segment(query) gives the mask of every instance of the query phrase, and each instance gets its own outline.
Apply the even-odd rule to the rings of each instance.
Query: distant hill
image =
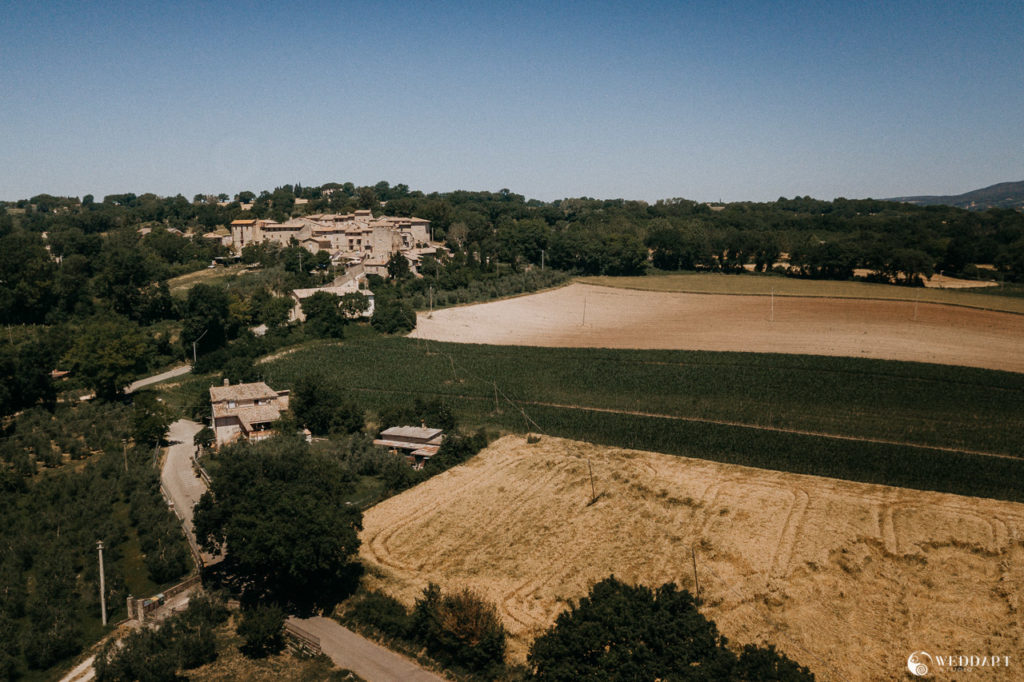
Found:
[[[984,188],[952,196],[919,196],[897,197],[888,200],[919,205],[947,205],[972,210],[980,211],[995,207],[1024,210],[1024,181],[1000,183]]]

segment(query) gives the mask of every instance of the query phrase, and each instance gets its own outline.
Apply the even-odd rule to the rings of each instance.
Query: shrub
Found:
[[[361,623],[375,627],[384,634],[396,638],[403,638],[410,635],[412,620],[406,609],[400,602],[389,595],[379,592],[369,591],[356,601],[351,614],[353,619]]]
[[[485,672],[501,666],[504,661],[506,634],[498,616],[496,607],[468,589],[444,596],[436,584],[431,583],[424,591],[423,596],[417,601],[412,614],[412,633],[427,649],[431,655],[445,665],[461,667],[476,672]]]
[[[244,638],[245,642],[240,649],[248,658],[259,658],[279,652],[284,648],[284,637],[283,630],[285,614],[279,607],[270,605],[257,605],[243,611],[242,621],[237,629],[238,635]]]

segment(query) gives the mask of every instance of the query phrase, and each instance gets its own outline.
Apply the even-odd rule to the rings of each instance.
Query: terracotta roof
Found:
[[[276,407],[268,405],[269,406],[255,406],[238,409],[236,415],[244,425],[247,430],[251,430],[252,424],[273,422],[280,418],[281,411]]]
[[[278,392],[273,390],[265,382],[255,382],[253,383],[247,383],[223,386],[214,386],[210,388],[210,394],[211,402],[218,402],[228,400],[253,400],[267,398],[278,398]]]
[[[240,225],[238,226],[247,225],[253,225],[257,222],[255,219],[243,220],[240,219],[232,221],[231,225]]]

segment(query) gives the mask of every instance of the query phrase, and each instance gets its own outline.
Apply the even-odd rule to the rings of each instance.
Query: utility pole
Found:
[[[541,262],[541,269],[543,272],[544,268],[546,251],[545,250],[541,250],[541,257],[542,255]]]
[[[127,439],[123,438],[122,440],[123,448],[124,464],[125,472],[128,473],[127,456]]]
[[[204,329],[203,333],[192,342],[193,348],[193,366],[195,366],[197,359],[197,345],[198,341],[202,339],[208,331],[208,328]]]
[[[428,318],[432,318],[432,311],[433,293],[433,289],[431,284],[429,290],[429,311]]]
[[[103,558],[103,541],[97,541],[97,545],[99,561],[99,568],[100,584],[99,588],[100,594],[102,622],[103,626],[107,626],[107,614],[105,600],[105,580]]]
[[[917,292],[915,298],[913,315],[913,319],[916,323],[917,319],[918,307],[919,296],[919,292]]]
[[[585,296],[584,300],[583,311],[582,317],[581,326],[585,326],[586,314],[587,301],[587,297]]]

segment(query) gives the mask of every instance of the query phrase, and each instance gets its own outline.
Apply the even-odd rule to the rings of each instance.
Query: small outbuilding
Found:
[[[425,464],[432,456],[436,454],[443,440],[443,430],[427,427],[399,426],[388,428],[381,432],[378,438],[373,441],[374,445],[384,446],[396,451],[404,451],[407,459],[414,469],[422,469]]]

